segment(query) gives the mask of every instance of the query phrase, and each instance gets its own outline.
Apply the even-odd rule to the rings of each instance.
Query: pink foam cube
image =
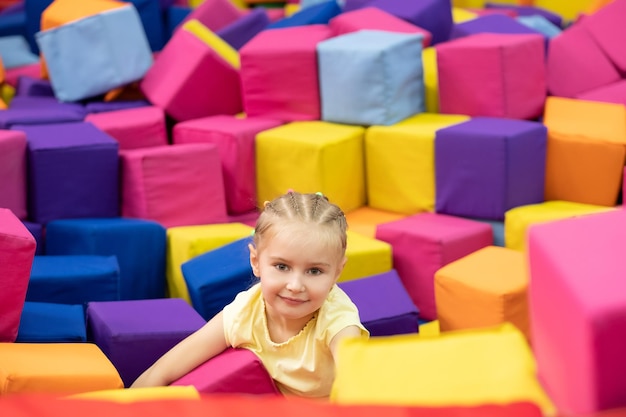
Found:
[[[175,386],[194,386],[201,394],[216,393],[261,395],[262,394],[279,394],[277,387],[261,361],[253,352],[246,349],[236,349],[230,348],[214,357],[171,384]]]
[[[163,146],[168,144],[168,139],[166,129],[165,115],[163,110],[154,106],[146,106],[136,108],[97,113],[91,113],[86,116],[85,121],[90,122],[103,131],[118,141],[120,150],[124,150],[156,146]]]
[[[626,80],[620,80],[620,81],[578,94],[576,98],[581,100],[602,102],[626,105]]]
[[[440,109],[441,113],[462,114],[473,116],[502,117],[518,119],[532,119],[541,115],[546,95],[544,36],[536,34],[510,34],[483,33],[464,37],[437,45],[437,64],[438,68]]]
[[[26,76],[34,78],[41,78],[42,69],[41,68],[41,62],[36,63],[7,69],[5,69],[5,82],[13,87],[17,87],[18,81],[20,76]]]
[[[427,30],[417,26],[380,9],[375,7],[367,7],[343,13],[342,13],[331,19],[328,26],[333,30],[335,36],[353,32],[360,30],[379,30],[403,33],[420,34],[424,37],[422,44],[424,48],[428,47],[431,43],[432,39],[432,34]]]
[[[546,72],[547,70],[547,85],[551,95],[572,98],[581,93],[619,81],[621,77],[618,71],[593,38],[586,26],[582,22],[571,26],[552,39],[548,50]]]
[[[485,223],[453,216],[434,213],[421,213],[395,221],[378,225],[376,231],[375,238],[392,244],[393,264],[413,301],[420,311],[420,316],[428,320],[433,320],[437,318],[434,290],[434,276],[436,271],[447,264],[493,243],[493,236],[491,226]]]
[[[26,190],[26,150],[27,144],[25,132],[20,131],[0,130],[0,207],[7,208],[11,210],[20,219],[25,219],[27,215]]]
[[[229,214],[239,214],[251,211],[256,208],[256,179],[255,138],[257,133],[280,125],[282,122],[275,120],[260,118],[239,118],[231,116],[213,116],[179,123],[173,127],[173,144],[196,143],[211,143],[216,145],[219,150],[225,187],[227,208]]]
[[[177,226],[207,224],[224,222],[227,218],[223,178],[218,148],[213,144],[185,144],[178,145],[144,148],[124,151],[120,152],[122,184],[122,216],[153,220],[158,222],[167,228]]]
[[[286,121],[307,120],[320,120],[321,114],[316,45],[320,42],[332,36],[332,30],[326,25],[308,25],[270,29],[261,32],[240,49],[241,65],[241,82],[244,107],[248,116],[257,116]]]
[[[626,350],[626,266],[624,262],[624,249],[626,245],[626,210],[616,210],[537,225],[529,230],[528,244],[530,272],[529,296],[532,327],[532,345],[538,365],[538,374],[555,405],[562,414],[580,415],[626,406],[626,362],[623,357]]]
[[[4,208],[0,208],[0,332],[0,342],[14,342],[16,339],[29,281],[33,259],[35,255],[36,247],[35,239],[22,222],[15,216],[11,210]]]
[[[157,56],[153,64],[145,75],[140,85],[141,90],[149,101],[160,108],[177,121],[182,121],[219,114],[237,114],[242,110],[239,72],[221,57],[218,53],[189,31],[182,29],[176,31],[163,49]]]
[[[626,45],[623,41],[626,36],[626,27],[624,24],[624,16],[626,16],[626,0],[615,0],[610,2],[596,12],[586,17],[581,23],[586,28],[602,50],[622,73],[626,73]]]
[[[230,0],[204,0],[187,15],[183,22],[194,19],[197,20],[205,26],[214,32],[219,30],[239,19],[246,11],[238,9]]]

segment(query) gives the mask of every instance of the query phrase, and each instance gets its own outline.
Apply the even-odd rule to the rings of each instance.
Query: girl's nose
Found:
[[[300,292],[304,290],[304,286],[302,278],[299,273],[292,273],[287,282],[287,289],[293,292]]]

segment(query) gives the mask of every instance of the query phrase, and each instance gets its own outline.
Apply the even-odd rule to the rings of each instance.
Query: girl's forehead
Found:
[[[273,230],[267,235],[263,237],[260,243],[259,251],[273,257],[298,257],[317,258],[335,261],[336,258],[341,258],[342,254],[340,239],[336,233],[331,233],[325,228],[313,225],[308,227],[300,225],[292,225],[287,227],[277,228]]]

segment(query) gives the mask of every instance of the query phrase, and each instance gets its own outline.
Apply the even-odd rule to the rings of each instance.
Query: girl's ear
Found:
[[[339,267],[337,271],[337,274],[335,278],[335,283],[337,282],[347,262],[347,257],[344,256],[343,260],[340,263]]]
[[[253,244],[249,243],[248,247],[250,252],[250,264],[252,268],[253,274],[258,278],[260,277],[258,261],[258,255],[257,250]]]

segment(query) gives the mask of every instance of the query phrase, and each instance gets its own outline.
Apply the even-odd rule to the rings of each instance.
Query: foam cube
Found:
[[[436,199],[435,210],[439,213],[449,214],[464,217],[498,220],[503,220],[506,211],[514,207],[538,203],[544,201],[544,186],[546,174],[546,128],[542,123],[520,120],[476,117],[468,121],[439,130],[436,134],[435,143],[435,167]]]
[[[24,394],[69,395],[92,391],[108,389],[118,389],[123,387],[119,374],[113,365],[96,345],[87,343],[0,343],[0,396]]]
[[[191,20],[178,29],[160,53],[140,83],[140,90],[152,104],[161,108],[176,121],[181,121],[199,118],[217,114],[235,114],[241,111],[241,101],[239,67],[239,57],[235,50],[196,20]]]
[[[522,34],[542,34],[542,33],[518,22],[515,18],[497,13],[481,16],[465,22],[458,23],[454,25],[450,37],[452,39],[468,36],[481,33]],[[545,40],[547,46],[547,36]]]
[[[367,206],[363,206],[345,214],[348,225],[350,231],[369,237],[374,238],[375,236],[377,225],[384,223],[401,219],[407,216],[404,215],[377,209]]]
[[[28,221],[22,220],[23,224],[35,239],[37,247],[35,254],[38,255],[43,255],[45,252],[45,240],[43,232],[44,226],[41,224]]]
[[[243,348],[239,349],[229,348],[206,362],[171,384],[173,386],[194,386],[201,394],[239,394],[258,395],[279,394],[277,387],[260,359],[253,352]]]
[[[174,126],[172,138],[174,144],[198,143],[211,143],[216,145],[219,151],[226,196],[227,210],[229,214],[238,214],[248,212],[256,208],[256,184],[255,137],[260,132],[283,124],[279,121],[262,118],[240,118],[223,115],[217,115],[178,123]]]
[[[65,304],[85,304],[91,301],[104,301],[119,300],[120,296],[119,287],[119,266],[116,256],[78,255],[47,255],[43,256],[35,256],[32,263],[32,269],[25,300],[36,302],[47,302]]]
[[[0,208],[0,284],[4,290],[0,292],[0,342],[14,342],[17,336],[20,318],[26,295],[33,259],[35,255],[36,243],[34,238],[12,211],[6,208]]]
[[[244,110],[248,116],[258,116],[285,121],[306,120],[320,120],[321,112],[318,73],[318,63],[316,49],[318,43],[331,37],[333,32],[325,25],[308,25],[303,26],[264,30],[257,35],[241,48],[241,81]]]
[[[16,342],[23,343],[69,343],[86,342],[87,338],[86,331],[85,313],[83,305],[75,305],[41,302],[31,302],[29,301],[24,303]]]
[[[338,283],[339,287],[348,295],[358,308],[361,321],[372,337],[379,336],[389,336],[399,334],[418,333],[418,317],[419,313],[405,289],[396,271],[391,270],[387,272],[345,282]]]
[[[560,34],[563,30],[558,26],[556,26],[543,16],[537,15],[533,15],[531,16],[519,16],[516,20],[520,23],[546,36],[547,40],[550,40]],[[547,47],[550,45],[548,43]]]
[[[89,101],[84,107],[88,114],[95,113],[100,113],[104,112],[128,109],[149,106],[150,103],[144,99],[138,99],[134,100],[128,100],[106,101]]]
[[[79,122],[32,126],[14,126],[14,130],[26,132],[28,147],[29,169],[28,184],[29,217],[33,222],[45,224],[52,220],[63,218],[114,217],[119,214],[118,157],[118,145],[116,141],[89,123]]]
[[[365,137],[366,178],[368,201],[368,205],[373,208],[409,215],[424,211],[433,211],[435,206],[435,135],[438,130],[468,120],[468,116],[422,113],[391,126],[372,126],[367,129]]]
[[[626,72],[626,49],[622,43],[616,40],[622,37],[626,36],[626,31],[623,26],[620,17],[626,13],[626,2],[622,0],[617,0],[607,4],[595,13],[588,15],[589,19],[585,19],[583,26],[587,29],[591,36],[603,52],[619,70],[622,73]]]
[[[0,207],[10,209],[18,219],[25,219],[27,215],[26,188],[27,181],[26,176],[27,172],[26,163],[26,136],[23,132],[15,131],[0,131]]]
[[[546,94],[545,56],[543,35],[535,34],[522,35],[515,34],[482,33],[453,40],[437,46],[437,59],[439,82],[439,93],[440,109],[442,113],[463,114],[474,116],[506,117],[516,119],[532,119],[541,115]]]
[[[492,231],[490,226],[480,222],[442,214],[430,213],[420,213],[397,221],[379,225],[376,232],[376,238],[389,243],[393,249],[393,266],[397,271],[408,293],[424,319],[433,320],[437,318],[434,288],[434,275],[438,269],[477,250],[492,244]]]
[[[318,24],[321,25],[326,25],[330,20],[338,15],[342,12],[341,8],[338,2],[334,1],[323,1],[315,4],[303,5],[299,8],[295,12],[273,22],[267,27],[270,29],[278,28],[299,27]]]
[[[54,97],[54,92],[49,80],[31,76],[24,73],[17,78],[17,83],[15,86],[15,97],[13,98],[24,96],[31,96]]]
[[[76,20],[70,21],[54,28],[40,31],[35,36],[40,49],[46,58],[46,64],[55,95],[61,101],[75,101],[99,95],[115,88],[140,80],[146,73],[153,62],[150,46],[137,11],[132,5],[125,5]],[[63,0],[64,7],[74,7],[75,0]]]
[[[227,244],[204,253],[185,262],[180,266],[194,309],[207,321],[211,319],[227,305],[232,302],[238,293],[248,289],[258,281],[252,271],[248,246],[252,240],[248,237]]]
[[[191,304],[191,298],[181,268],[182,264],[209,251],[249,236],[254,228],[242,223],[226,223],[220,224],[174,227],[167,229],[166,277],[169,296],[183,298]]]
[[[466,406],[486,404],[509,404],[521,402],[530,402],[541,408],[545,416],[556,412],[555,407],[537,379],[535,361],[527,342],[519,330],[509,323],[498,327],[460,332],[454,332],[438,337],[426,337],[411,335],[365,339],[351,338],[339,344],[336,377],[331,394],[331,401],[340,404],[396,405],[429,407],[440,406]],[[386,366],[379,366],[382,360]]]
[[[550,41],[550,47],[548,51],[546,65],[546,73],[547,87],[550,94],[554,96],[572,98],[581,93],[619,81],[621,77],[618,71],[610,60],[600,48],[585,25],[575,24],[564,30],[561,34]],[[576,71],[571,70],[576,67]]]
[[[346,254],[347,262],[342,272],[339,277],[338,281],[348,281],[369,276],[387,272],[392,269],[392,247],[386,242],[379,240],[374,237],[364,236],[351,230],[347,232],[347,243]]]
[[[548,129],[548,141],[546,163],[545,200],[563,200],[587,204],[612,206],[616,204],[620,189],[622,171],[626,158],[626,108],[619,104],[594,102],[557,97],[549,97],[546,102],[544,123]]]
[[[15,97],[12,101],[12,106],[0,113],[0,129],[10,129],[14,126],[19,125],[37,125],[58,123],[79,122],[84,119],[85,113],[83,109],[79,109],[61,104],[53,98],[45,97]],[[26,102],[21,106],[20,102]]]
[[[271,200],[291,188],[303,192],[321,192],[346,212],[365,205],[365,197],[363,139],[365,128],[358,126],[349,126],[318,121],[295,122],[260,132],[256,138],[257,202]],[[285,157],[285,149],[289,149],[289,158]]]
[[[118,403],[127,404],[129,403],[158,402],[157,406],[162,410],[161,405],[167,403],[160,400],[200,400],[200,395],[194,386],[161,386],[159,387],[135,387],[132,389],[118,389],[100,390],[77,394],[65,397],[65,399],[73,399],[88,400],[105,401],[108,403]]]
[[[122,216],[156,221],[167,228],[176,226],[222,222],[226,219],[226,205],[219,152],[215,144],[185,144],[135,149],[120,152],[122,184]]]
[[[361,30],[379,30],[402,33],[422,35],[422,45],[424,49],[431,44],[432,38],[432,34],[428,31],[404,20],[375,7],[365,7],[360,9],[342,13],[330,20],[328,24],[336,36],[354,32]]]
[[[338,36],[318,43],[317,48],[322,116],[322,120],[332,122],[359,125],[389,125],[425,110],[423,98],[424,92],[421,56],[422,52],[422,39],[420,35],[371,30],[362,30],[352,33]],[[395,67],[394,71],[388,70]]]
[[[172,298],[156,299],[98,302],[90,302],[87,309],[87,324],[90,336],[117,369],[126,387],[130,386],[134,380],[158,359],[183,339],[202,327],[205,323],[201,316],[182,299]]]
[[[530,230],[528,251],[531,279],[529,295],[531,306],[533,349],[538,365],[538,373],[555,404],[563,413],[582,414],[623,407],[626,403],[623,394],[626,382],[622,376],[626,370],[626,364],[620,359],[626,343],[621,336],[626,325],[623,319],[626,308],[624,284],[620,277],[624,277],[623,248],[626,241],[623,231],[626,226],[626,210],[615,210],[608,213],[596,214],[539,225]]]
[[[626,105],[626,80],[622,80],[578,94],[575,98],[580,100],[589,101],[596,101]]]
[[[165,273],[166,231],[164,227],[156,222],[148,220],[125,218],[111,218],[107,219],[73,219],[55,220],[46,225],[46,255],[87,255],[114,256],[118,259],[120,279],[120,296],[121,300],[163,298],[165,294]]]
[[[435,274],[435,296],[439,323],[441,331],[459,330],[494,326],[509,322],[513,324],[529,339],[530,335],[529,308],[527,296],[529,279],[526,264],[526,257],[520,252],[510,249],[493,246],[487,246],[442,267]]]
[[[451,2],[447,1],[431,0],[425,0],[417,2],[408,2],[401,0],[374,0],[367,3],[367,6],[375,7],[424,29],[432,33],[432,43],[436,44],[448,41],[453,24]]]
[[[154,106],[143,106],[141,107],[105,112],[89,114],[85,117],[85,121],[91,123],[118,141],[120,150],[132,149],[155,146],[163,146],[168,144],[168,138],[166,130],[165,115],[162,109]]]
[[[543,8],[530,5],[523,5],[521,1],[517,4],[502,4],[494,2],[485,2],[485,9],[496,9],[512,11],[519,17],[528,17],[539,16],[547,20],[556,27],[562,27],[563,23],[563,17],[557,13]]]
[[[217,31],[216,34],[234,48],[238,50],[259,33],[267,28],[270,23],[270,19],[268,13],[264,7],[257,7],[250,10],[250,11],[233,22]]]
[[[504,238],[506,247],[517,250],[525,251],[527,246],[527,237],[529,228],[536,224],[597,213],[613,210],[614,209],[609,207],[557,200],[555,201],[547,201],[536,204],[517,207],[506,212],[504,224]]]
[[[217,31],[236,21],[244,15],[244,11],[238,8],[230,0],[206,0],[208,1],[203,1],[195,7],[192,6],[192,10],[185,20],[185,23],[191,20],[196,20],[212,31]]]

